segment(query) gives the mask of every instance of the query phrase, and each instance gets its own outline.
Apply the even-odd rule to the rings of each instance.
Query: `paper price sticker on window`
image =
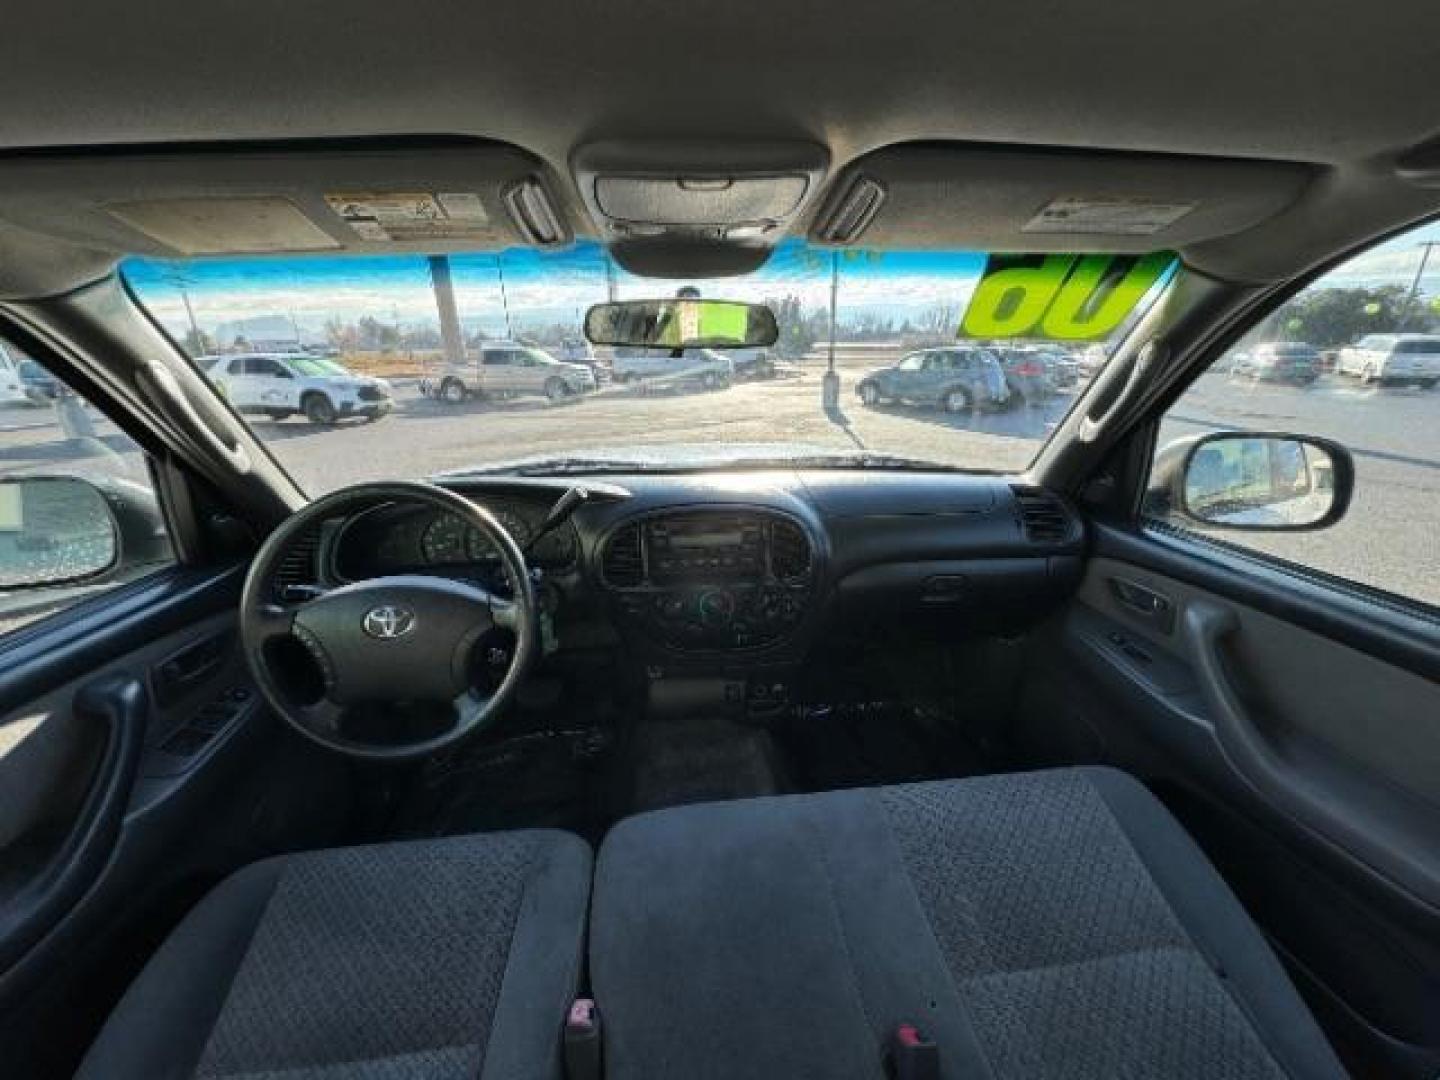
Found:
[[[1063,340],[1094,340],[1109,336],[1137,307],[1150,290],[1168,276],[1177,262],[1172,254],[1163,252],[1141,256],[1077,255],[991,256],[963,317],[959,335],[977,338],[1039,337]]]
[[[342,193],[326,195],[329,206],[362,240],[376,243],[490,239],[489,217],[480,198],[476,193],[422,193]]]

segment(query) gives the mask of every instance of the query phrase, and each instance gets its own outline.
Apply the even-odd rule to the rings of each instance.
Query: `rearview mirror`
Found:
[[[1353,462],[1347,450],[1332,441],[1309,436],[1236,432],[1225,432],[1179,441],[1164,449],[1157,462],[1156,483],[1166,489],[1160,493],[1173,510],[1195,522],[1211,527],[1259,531],[1301,531],[1325,528],[1341,518],[1348,507],[1353,488]]]
[[[765,305],[731,301],[690,298],[630,301],[599,304],[590,308],[585,319],[585,336],[592,344],[601,345],[675,349],[769,347],[778,340],[779,328],[773,311]]]
[[[114,567],[119,555],[119,532],[116,519],[104,494],[88,481],[72,477],[25,476],[0,479],[0,589],[57,585],[79,582],[95,577]]]

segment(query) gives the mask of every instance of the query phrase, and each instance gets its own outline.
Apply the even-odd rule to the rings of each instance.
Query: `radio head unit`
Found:
[[[676,515],[653,519],[644,526],[652,579],[656,582],[760,578],[765,572],[765,542],[763,521],[753,515],[708,513],[694,516]]]

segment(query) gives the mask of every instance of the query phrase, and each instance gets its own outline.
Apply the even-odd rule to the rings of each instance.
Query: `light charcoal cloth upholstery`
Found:
[[[607,1080],[664,1077],[882,1078],[888,1037],[902,1021],[915,1023],[939,1043],[942,1076],[955,1079],[1248,1080],[1345,1076],[1260,933],[1187,835],[1141,784],[1111,769],[1076,769],[691,806],[653,812],[621,823],[607,837],[598,855],[591,921],[591,979],[604,1018]]]
[[[571,834],[540,829],[291,854],[254,864],[218,885],[183,921],[133,984],[92,1048],[79,1074],[85,1080],[200,1078],[204,1080],[428,1080],[560,1077],[560,1027],[579,984],[592,861],[589,846]]]

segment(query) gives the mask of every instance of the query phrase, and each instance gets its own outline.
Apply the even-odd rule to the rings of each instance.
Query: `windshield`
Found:
[[[524,248],[484,255],[268,257],[175,261],[129,260],[121,268],[137,299],[192,357],[262,351],[329,354],[286,359],[305,374],[374,376],[376,380],[328,388],[295,386],[293,400],[222,378],[216,388],[301,485],[313,495],[353,482],[548,463],[575,471],[623,466],[682,469],[791,463],[1013,471],[1025,469],[1100,366],[1077,362],[1087,350],[1107,356],[1173,276],[1169,255],[1127,260],[1098,256],[997,257],[975,252],[837,251],[786,240],[762,268],[743,277],[663,282],[627,274],[593,241],[550,254]],[[768,304],[777,316],[780,338],[770,349],[690,350],[678,360],[663,350],[595,347],[580,370],[553,363],[573,351],[587,308],[599,302],[672,297],[683,287],[706,297]],[[1027,345],[1038,362],[1017,366],[925,360],[959,341],[990,347]],[[510,363],[479,364],[480,355],[517,353]],[[1071,297],[1070,270],[1093,291]],[[1040,364],[1033,348],[1044,344],[1056,362]],[[1139,263],[1149,276],[1135,277],[1125,266]]]
[[[351,372],[338,363],[326,359],[307,357],[288,357],[284,362],[291,370],[300,375],[312,377],[341,376],[352,376]]]

